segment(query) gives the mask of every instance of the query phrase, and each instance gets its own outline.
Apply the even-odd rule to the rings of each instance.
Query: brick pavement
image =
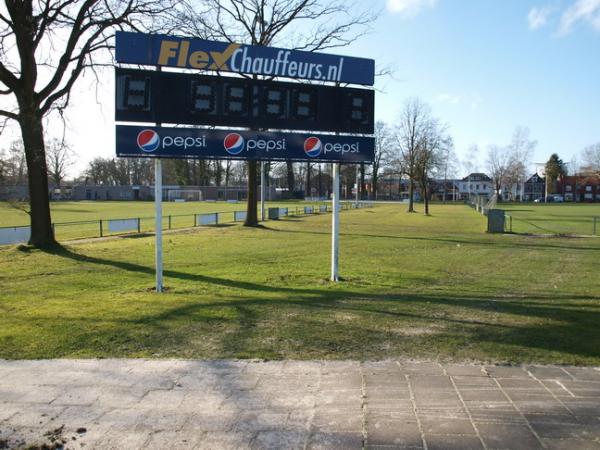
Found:
[[[257,362],[235,361],[133,360],[106,360],[0,361],[0,449],[62,444],[64,448],[135,449],[393,449],[600,449],[600,369],[594,368],[531,366],[513,367],[424,363],[400,361],[370,362]]]

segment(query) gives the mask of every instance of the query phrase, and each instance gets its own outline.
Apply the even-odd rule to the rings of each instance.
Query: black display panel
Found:
[[[135,70],[116,68],[116,120],[123,122],[140,122],[222,126],[267,129],[309,130],[364,134],[372,134],[374,130],[374,90],[226,77],[167,72]]]

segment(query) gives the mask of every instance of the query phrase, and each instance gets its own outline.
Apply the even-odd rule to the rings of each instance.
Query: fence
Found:
[[[536,235],[577,236],[600,236],[600,216],[576,215],[578,216],[562,216],[556,215],[552,216],[528,214],[521,212],[508,210],[507,221],[507,230],[511,233]]]
[[[486,196],[471,194],[467,200],[467,204],[472,207],[477,211],[486,216],[490,209],[496,208],[497,204],[497,197],[495,193],[489,200]]]
[[[83,221],[55,222],[52,226],[57,240],[81,239],[154,232],[155,216],[146,216],[146,217],[103,219]],[[163,230],[169,230],[189,228],[200,226],[216,226],[222,224],[231,224],[245,220],[246,211],[228,211],[179,214],[163,216]],[[279,208],[280,216],[293,216],[316,215],[333,211],[331,205],[317,205],[307,206],[303,205],[283,208]],[[0,227],[0,245],[13,244],[27,241],[29,237],[29,227]],[[360,202],[359,204],[347,202],[341,204],[341,210],[348,210],[358,208],[370,208],[374,205],[370,202]]]
[[[513,233],[513,216],[508,214],[505,214],[505,230],[503,230],[507,233]]]
[[[535,206],[529,206],[529,209],[523,209],[522,203],[515,209],[509,204],[500,208],[505,214],[504,231],[508,233],[539,235],[563,235],[600,236],[600,216],[594,216],[575,212],[570,209],[564,209],[561,213],[544,211]],[[485,196],[471,195],[466,202],[470,206],[482,214],[487,216],[490,210],[498,207],[495,196],[488,200]]]

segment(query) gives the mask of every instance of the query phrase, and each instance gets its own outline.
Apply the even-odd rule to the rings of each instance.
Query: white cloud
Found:
[[[564,12],[561,18],[559,29],[559,35],[565,35],[569,33],[578,22],[586,22],[599,32],[600,30],[600,0],[578,0]]]
[[[546,25],[550,16],[555,10],[555,6],[543,6],[545,7],[537,8],[535,7],[531,9],[528,15],[528,19],[529,27],[532,31],[540,28]]]
[[[436,5],[438,0],[387,0],[387,8],[390,12],[395,13],[399,13],[406,16],[413,16],[417,14],[422,10],[426,8],[432,8]]]
[[[470,106],[471,110],[477,110],[483,104],[484,100],[479,94],[476,94],[472,96]]]
[[[454,105],[458,105],[461,101],[461,96],[447,93],[441,93],[436,99],[436,101],[442,103],[448,103]]]
[[[473,111],[479,109],[479,108],[483,102],[483,98],[478,93],[474,92],[458,94],[443,92],[438,95],[434,100],[439,103],[443,103],[454,106],[463,105],[463,108],[469,108]]]

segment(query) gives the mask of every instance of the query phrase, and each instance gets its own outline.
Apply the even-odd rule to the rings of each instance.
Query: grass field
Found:
[[[55,224],[55,231],[56,237],[59,241],[73,239],[96,237],[100,235],[100,220],[134,218],[140,218],[141,231],[154,231],[154,202],[126,201],[81,201],[79,202],[51,202],[52,220]],[[201,213],[245,211],[247,203],[209,202],[163,202],[163,226],[166,230],[171,223],[172,228],[183,228],[192,227],[194,223],[193,215]],[[29,218],[26,212],[5,202],[0,202],[0,226],[11,226],[28,225]],[[279,206],[292,208],[301,207],[305,204],[318,204],[319,202],[306,203],[299,201],[289,201],[285,202],[266,202],[266,207],[272,207]],[[228,214],[219,219],[224,222],[233,222],[233,214]],[[107,235],[107,223],[103,228],[103,233]]]
[[[598,274],[600,238],[555,238],[484,234],[486,219],[465,205],[433,205],[431,217],[405,213],[405,204],[343,212],[340,266],[344,281],[336,286],[328,281],[331,215],[290,218],[268,222],[264,228],[250,229],[239,226],[210,227],[165,237],[165,282],[169,289],[164,295],[153,294],[153,237],[132,237],[74,245],[53,252],[0,247],[0,358],[116,357],[376,359],[396,357],[411,357],[464,361],[565,363],[600,366],[600,278]]]
[[[505,209],[507,213],[513,217],[513,232],[518,233],[541,234],[559,234],[592,235],[594,230],[594,217],[597,217],[596,234],[600,235],[600,204],[565,203],[545,204],[528,203],[522,204],[518,203],[498,204],[498,208]]]

